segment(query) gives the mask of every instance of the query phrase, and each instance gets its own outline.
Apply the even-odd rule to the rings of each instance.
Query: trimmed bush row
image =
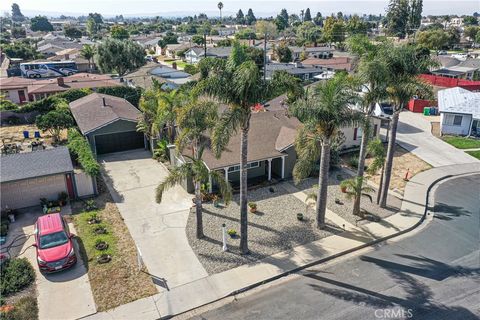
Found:
[[[68,150],[76,156],[78,161],[88,175],[93,176],[97,176],[100,171],[100,167],[94,156],[92,151],[88,142],[78,130],[74,128],[70,128],[68,131]]]

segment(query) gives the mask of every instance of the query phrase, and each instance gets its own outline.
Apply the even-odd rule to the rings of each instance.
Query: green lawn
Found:
[[[453,136],[446,136],[442,139],[446,142],[452,145],[457,148],[461,149],[465,149],[480,148],[480,139],[469,138],[465,137]]]
[[[480,150],[476,150],[478,151],[466,151],[467,153],[476,158],[480,160]]]
[[[176,62],[178,68],[182,68],[183,69],[187,64],[187,63],[181,60],[171,60],[169,61],[165,60],[164,62],[170,65],[172,65],[174,61],[175,62]]]

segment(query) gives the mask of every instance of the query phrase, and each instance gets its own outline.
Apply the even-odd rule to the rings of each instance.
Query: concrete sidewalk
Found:
[[[86,319],[154,319],[172,316],[212,302],[259,283],[280,277],[285,273],[355,251],[387,237],[391,237],[414,228],[420,223],[425,211],[428,191],[431,186],[442,179],[452,176],[480,172],[480,162],[470,164],[462,164],[435,168],[417,175],[406,185],[401,211],[387,218],[379,223],[370,223],[359,227],[347,226],[345,232],[297,247],[292,250],[278,253],[255,263],[245,265],[220,273],[202,278],[160,293],[151,297],[139,300],[119,307],[115,309],[90,316]]]
[[[404,148],[414,154],[434,167],[467,163],[480,163],[480,161],[461,150],[454,147],[431,134],[431,123],[421,115],[406,111],[400,113],[397,135],[397,143]]]

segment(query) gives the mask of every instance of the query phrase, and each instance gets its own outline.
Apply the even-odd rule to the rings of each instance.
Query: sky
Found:
[[[48,16],[88,14],[90,12],[97,12],[109,17],[122,14],[126,16],[181,16],[197,14],[203,12],[210,16],[219,16],[217,6],[218,0],[87,0],[65,0],[61,1],[55,0],[16,0],[24,14],[28,16],[43,14]],[[284,7],[291,13],[298,13],[302,9],[309,7],[313,15],[319,10],[324,16],[341,11],[345,14],[383,14],[388,4],[388,0],[312,0],[308,1],[300,0],[285,1],[269,0],[254,1],[248,0],[241,1],[235,0],[222,0],[224,5],[223,16],[234,15],[240,8],[246,15],[248,8],[252,8],[255,15],[259,17],[274,16]],[[455,14],[460,15],[467,14],[471,15],[475,12],[480,12],[480,0],[424,0],[424,15],[434,15]],[[10,11],[13,1],[3,0],[0,4],[0,12]]]

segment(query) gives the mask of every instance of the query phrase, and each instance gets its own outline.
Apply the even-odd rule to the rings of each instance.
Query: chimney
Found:
[[[105,97],[102,97],[102,103],[103,107],[106,107],[107,105]]]
[[[177,69],[177,63],[175,62],[172,63],[172,68],[175,69]]]
[[[64,78],[62,77],[58,77],[57,80],[57,84],[60,86],[64,86]]]

